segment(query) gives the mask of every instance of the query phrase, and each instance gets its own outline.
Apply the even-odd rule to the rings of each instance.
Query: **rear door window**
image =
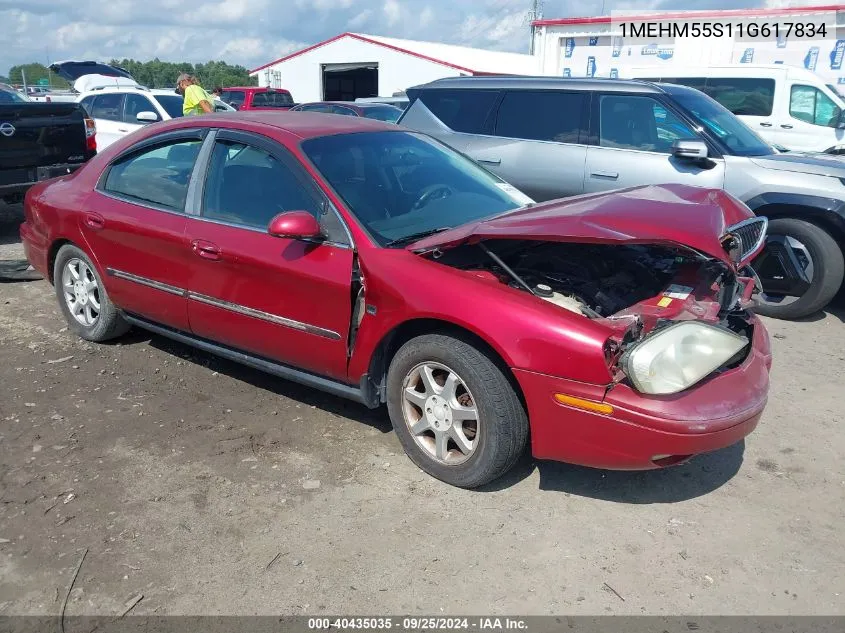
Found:
[[[244,104],[245,98],[245,91],[236,91],[224,90],[221,94],[221,100],[227,103],[233,107],[238,108]]]
[[[420,99],[427,108],[442,122],[451,129],[457,132],[478,134],[484,132],[485,123],[499,95],[499,91],[491,90],[466,90],[432,89],[421,92]]]
[[[115,121],[122,121],[124,95],[121,93],[108,93],[95,96],[92,107],[91,114],[95,119],[101,119]]]
[[[280,92],[275,91],[271,92],[254,92],[252,105],[256,107],[289,107],[293,105],[293,101],[290,95],[286,92]]]
[[[546,91],[513,91],[506,94],[499,108],[496,121],[495,134],[503,137],[564,143],[578,143],[583,124],[584,110],[587,94],[580,92]]]
[[[198,139],[187,139],[169,142],[131,154],[117,161],[110,166],[103,188],[107,192],[140,204],[158,207],[171,211],[183,212],[190,178],[202,141]]]

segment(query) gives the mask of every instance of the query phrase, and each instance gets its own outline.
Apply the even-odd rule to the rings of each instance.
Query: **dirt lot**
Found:
[[[776,355],[769,407],[757,431],[744,443],[663,472],[612,473],[526,459],[513,476],[482,492],[457,491],[424,475],[404,456],[385,415],[239,367],[139,331],[112,345],[90,345],[68,335],[47,282],[0,283],[0,614],[57,614],[85,547],[88,551],[67,607],[67,614],[119,614],[134,595],[143,594],[134,614],[504,613],[639,614],[845,614],[845,549],[842,534],[845,482],[842,388],[845,365],[845,301],[817,320],[791,323],[768,321]],[[0,259],[22,257],[17,237],[20,208],[0,208]]]

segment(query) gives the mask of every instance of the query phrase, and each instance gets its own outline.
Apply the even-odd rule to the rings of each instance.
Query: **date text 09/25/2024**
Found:
[[[828,36],[828,26],[825,21],[785,22],[759,22],[755,21],[743,22],[720,22],[716,21],[698,22],[675,22],[665,21],[643,22],[628,22],[620,20],[613,24],[619,31],[623,39],[663,39],[691,37],[695,38],[702,37],[730,37],[742,40],[761,40],[796,39],[804,40],[823,39]]]
[[[491,631],[524,630],[528,627],[526,622],[520,618],[498,617],[404,617],[400,618],[382,617],[364,618],[360,617],[338,618],[327,617],[321,618],[317,617],[308,619],[308,629],[316,631],[332,630],[337,631],[349,630],[362,631],[385,631],[389,630],[408,631],[465,630]]]

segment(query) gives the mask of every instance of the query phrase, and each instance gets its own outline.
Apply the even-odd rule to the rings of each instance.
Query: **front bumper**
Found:
[[[669,396],[646,396],[621,383],[606,393],[604,386],[584,384],[523,370],[513,370],[527,401],[530,421],[532,454],[539,459],[547,459],[600,468],[618,470],[645,470],[683,461],[690,456],[730,446],[751,433],[758,423],[767,401],[771,352],[768,334],[760,321],[753,316],[754,331],[751,351],[740,366],[713,377],[686,391]],[[554,396],[559,393],[600,402],[613,406],[611,414],[597,413],[558,403]]]

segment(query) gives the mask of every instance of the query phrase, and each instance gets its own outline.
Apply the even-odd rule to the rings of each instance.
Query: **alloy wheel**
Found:
[[[86,262],[78,258],[71,258],[65,264],[62,273],[62,286],[65,303],[71,314],[80,324],[86,327],[93,327],[99,318],[101,308],[98,282],[94,273]]]
[[[452,369],[443,364],[435,362],[423,362],[410,369],[403,382],[402,408],[404,420],[415,442],[433,459],[440,463],[451,466],[461,464],[472,456],[478,445],[480,430],[480,420],[475,400],[462,378]]]

